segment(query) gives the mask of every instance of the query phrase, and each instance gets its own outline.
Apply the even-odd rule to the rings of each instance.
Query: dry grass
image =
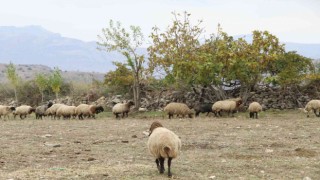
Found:
[[[147,138],[142,132],[148,129],[154,119],[162,122],[164,126],[173,131],[180,136],[183,144],[180,156],[172,162],[173,179],[235,179],[302,179],[307,176],[314,180],[320,178],[320,118],[312,117],[307,119],[303,113],[296,111],[287,111],[285,112],[262,112],[261,119],[255,120],[249,119],[247,114],[240,113],[234,118],[224,118],[204,117],[193,119],[175,119],[171,120],[147,117],[141,118],[131,118],[119,120],[107,117],[96,120],[32,120],[34,119],[0,121],[0,179],[149,179],[167,179],[166,174],[158,174],[153,158],[148,153],[146,146]],[[55,144],[61,147],[51,147]]]

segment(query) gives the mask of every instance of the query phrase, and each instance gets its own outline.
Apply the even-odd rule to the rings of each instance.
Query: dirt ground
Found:
[[[298,111],[280,111],[278,112],[263,112],[260,119],[254,120],[248,118],[248,114],[240,113],[233,118],[224,118],[207,117],[203,115],[199,118],[189,119],[176,119],[168,120],[161,117],[143,116],[118,120],[113,118],[100,116],[95,120],[35,120],[31,117],[25,120],[0,120],[0,179],[113,179],[168,179],[166,174],[159,174],[153,157],[149,154],[146,145],[148,137],[142,133],[147,130],[154,120],[159,120],[164,126],[173,131],[182,139],[182,150],[180,156],[172,161],[172,167],[173,179],[305,179],[320,180],[320,118],[314,117],[306,118],[306,115]]]

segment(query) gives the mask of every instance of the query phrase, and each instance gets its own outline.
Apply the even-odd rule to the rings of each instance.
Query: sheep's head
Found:
[[[134,105],[135,105],[133,101],[129,100],[131,101],[128,101],[127,103],[129,107],[129,108]]]
[[[16,108],[12,106],[9,108],[11,111],[15,111]]]
[[[243,102],[241,98],[237,98],[235,101],[236,103],[236,107],[239,107],[242,103]]]
[[[47,108],[50,108],[53,104],[52,100],[51,102],[50,100],[47,105]]]
[[[36,108],[30,108],[29,113],[30,114],[33,112],[35,112]]]
[[[150,132],[149,136],[152,134],[153,130],[157,128],[158,127],[163,127],[161,123],[158,121],[156,121],[152,123],[149,130]]]
[[[96,114],[97,114],[104,111],[104,108],[101,106],[97,106],[96,109]]]

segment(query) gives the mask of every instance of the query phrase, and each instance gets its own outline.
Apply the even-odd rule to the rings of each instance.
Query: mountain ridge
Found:
[[[64,71],[71,71],[92,72],[105,73],[116,68],[112,63],[114,61],[125,61],[125,57],[117,52],[98,51],[96,42],[92,41],[87,42],[72,38],[64,37],[57,33],[51,32],[39,26],[31,26],[18,27],[12,26],[0,26],[0,63],[4,63],[8,64],[11,62],[15,64],[26,64],[24,65],[35,64],[44,65],[52,68],[57,67]],[[315,59],[320,59],[320,44],[315,44],[295,43],[289,42],[291,43],[284,43],[287,51],[296,51],[303,56]],[[235,38],[244,37],[248,42],[252,41],[252,35],[239,35],[233,37]],[[147,49],[145,48],[138,49],[138,53],[147,55]]]

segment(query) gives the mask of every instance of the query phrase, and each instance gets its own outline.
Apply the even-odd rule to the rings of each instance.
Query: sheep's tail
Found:
[[[170,157],[169,154],[169,152],[172,150],[167,146],[164,147],[164,152],[166,153],[168,158]]]

